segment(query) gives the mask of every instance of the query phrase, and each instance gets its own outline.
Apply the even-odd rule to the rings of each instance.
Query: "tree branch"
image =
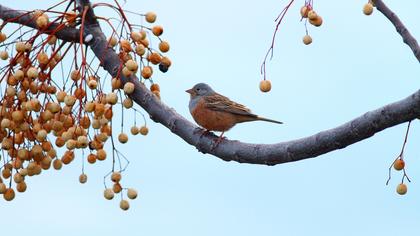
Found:
[[[396,27],[396,31],[400,34],[403,39],[403,42],[409,46],[413,52],[418,61],[420,62],[420,48],[417,42],[417,41],[411,34],[395,13],[388,8],[382,0],[375,0],[374,2],[377,9],[390,20],[392,24]]]
[[[315,157],[328,152],[342,148],[370,137],[385,129],[420,117],[420,90],[404,99],[367,113],[333,129],[327,130],[311,136],[291,141],[274,144],[250,144],[237,141],[223,140],[216,148],[212,149],[216,136],[212,134],[201,135],[201,132],[197,132],[199,128],[163,103],[146,88],[135,76],[128,78],[122,77],[123,84],[130,81],[136,85],[135,93],[131,95],[132,99],[149,113],[151,119],[164,125],[174,133],[204,153],[209,153],[226,161],[235,161],[243,163],[272,165]],[[85,22],[85,34],[92,34],[93,38],[89,43],[90,47],[101,62],[101,66],[113,76],[117,76],[120,66],[120,59],[113,49],[108,47],[107,41],[94,14],[93,9],[89,8]],[[411,47],[415,55],[419,58],[419,51],[417,43],[395,14],[390,11],[381,0],[376,0],[376,7],[387,16],[396,27],[406,43]],[[0,18],[6,21],[25,25],[29,27],[36,28],[35,22],[26,12],[18,11],[0,5]],[[44,33],[54,33],[60,39],[73,42],[79,42],[79,30],[66,27],[57,31],[59,24],[52,24]],[[88,0],[78,0],[80,6],[91,6]]]
[[[275,144],[255,144],[243,143],[238,141],[224,140],[214,149],[212,149],[216,136],[212,134],[202,135],[197,126],[180,115],[173,109],[168,107],[149,91],[135,76],[128,78],[122,77],[123,84],[131,80],[135,85],[135,92],[130,96],[134,101],[147,111],[151,119],[164,125],[174,133],[204,153],[209,153],[226,161],[235,161],[243,163],[272,165],[315,157],[328,152],[342,148],[370,137],[385,129],[420,117],[420,90],[404,99],[367,113],[335,128],[304,138]],[[91,42],[90,47],[101,61],[103,66],[112,76],[116,76],[120,67],[120,61],[118,55],[108,46],[107,41],[98,23],[93,15],[93,11],[88,11],[89,16],[85,26],[86,33],[92,34],[94,38]],[[88,0],[78,0],[79,4],[86,6],[90,5]]]
[[[0,4],[0,18],[5,22],[15,23],[26,26],[31,28],[38,29],[36,25],[35,19],[28,12],[11,9]],[[70,42],[79,42],[80,31],[78,29],[65,26],[64,24],[52,23],[47,28],[42,30],[43,33],[48,34],[54,34],[58,38],[65,41]]]

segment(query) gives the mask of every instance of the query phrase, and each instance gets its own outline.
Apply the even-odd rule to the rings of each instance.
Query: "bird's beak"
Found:
[[[189,89],[184,92],[186,92],[192,95],[194,91],[192,90],[194,89]]]

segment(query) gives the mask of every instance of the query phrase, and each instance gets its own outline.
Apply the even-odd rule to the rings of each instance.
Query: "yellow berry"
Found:
[[[369,2],[370,3],[366,3],[363,8],[363,13],[366,15],[371,15],[373,11],[373,5]]]
[[[129,202],[126,200],[121,200],[120,203],[120,208],[123,210],[128,210],[129,208]]]
[[[124,92],[127,94],[132,94],[134,91],[135,87],[134,83],[130,82],[126,82],[128,83],[125,83],[124,88]]]
[[[302,40],[305,45],[308,45],[312,43],[312,37],[309,35],[305,35]]]
[[[38,28],[44,28],[48,25],[49,21],[48,17],[46,17],[48,16],[44,14],[40,16],[36,19],[36,24]]]
[[[32,67],[28,69],[27,74],[28,78],[33,79],[37,78],[38,76],[38,70],[34,67]]]
[[[315,20],[318,16],[316,12],[313,10],[311,10],[307,13],[309,20]]]
[[[262,80],[259,85],[261,91],[264,92],[269,92],[271,89],[271,82],[268,80]]]
[[[307,18],[308,17],[308,13],[310,10],[311,9],[307,6],[303,6],[302,8],[301,6],[300,13],[303,18]]]
[[[116,37],[113,36],[108,39],[109,44],[111,47],[115,47],[117,45],[118,41]]]
[[[129,70],[133,72],[136,72],[138,69],[138,65],[136,61],[129,59],[131,60],[128,60],[125,64],[125,65],[127,68]]]
[[[108,188],[104,190],[104,198],[108,200],[112,200],[114,197],[114,191],[113,193],[112,189]]]
[[[137,45],[135,50],[138,55],[141,56],[145,54],[146,50],[145,51],[145,46],[143,44],[139,44]]]

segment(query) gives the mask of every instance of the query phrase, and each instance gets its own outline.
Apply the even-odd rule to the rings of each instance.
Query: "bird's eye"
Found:
[[[200,88],[195,89],[198,91],[200,91]]]

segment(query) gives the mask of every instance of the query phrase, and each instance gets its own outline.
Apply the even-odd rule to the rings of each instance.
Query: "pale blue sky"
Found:
[[[161,125],[149,121],[150,133],[147,137],[130,137],[130,142],[121,148],[132,163],[123,177],[124,183],[139,190],[139,199],[132,201],[129,212],[120,211],[117,200],[109,202],[102,197],[102,177],[110,168],[111,162],[85,166],[89,179],[85,186],[78,183],[81,164],[80,158],[59,172],[49,171],[40,176],[28,179],[28,190],[11,202],[0,201],[2,234],[55,236],[59,235],[176,235],[189,236],[240,235],[244,236],[265,235],[384,235],[418,235],[420,228],[420,166],[419,151],[420,127],[417,120],[413,125],[406,151],[407,170],[413,182],[408,185],[408,195],[401,197],[394,192],[401,173],[394,173],[390,186],[385,186],[388,167],[400,150],[406,125],[401,125],[382,132],[369,139],[344,149],[313,159],[271,167],[225,162],[212,156],[201,154]],[[273,84],[272,92],[263,95],[258,89],[260,64],[270,43],[274,27],[274,20],[287,1],[283,0],[252,1],[248,0],[214,1],[169,0],[141,1],[127,0],[126,8],[142,13],[152,10],[158,13],[158,23],[165,27],[164,37],[171,43],[172,70],[157,80],[161,87],[163,101],[191,120],[187,107],[189,96],[183,91],[198,82],[207,82],[217,91],[248,106],[257,114],[284,121],[285,125],[258,122],[239,125],[226,134],[227,138],[250,142],[272,143],[303,137],[325,129],[332,128],[366,112],[405,97],[417,90],[420,84],[418,62],[385,17],[376,11],[369,17],[362,14],[363,1],[315,1],[316,11],[323,16],[324,24],[319,28],[309,28],[314,42],[309,46],[302,45],[304,26],[299,20],[298,12],[303,0],[296,2],[288,13],[277,37],[274,59],[268,63],[268,75]],[[415,36],[420,37],[418,22],[419,1],[410,0],[405,2],[385,1],[400,17]],[[23,9],[42,8],[56,1],[1,0],[2,5]]]

